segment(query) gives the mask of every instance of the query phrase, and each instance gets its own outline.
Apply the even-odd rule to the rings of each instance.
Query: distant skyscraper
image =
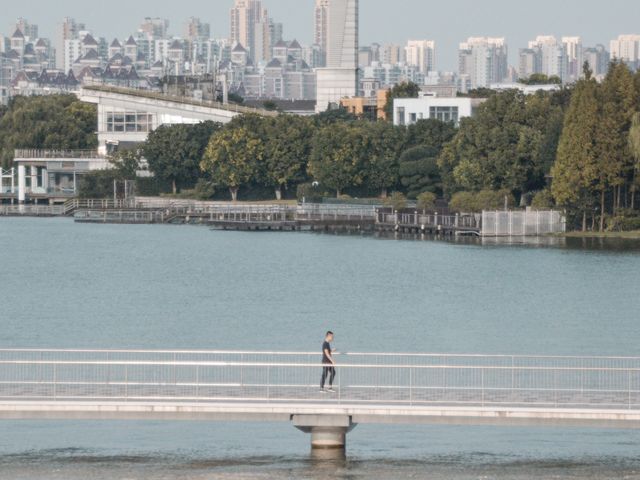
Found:
[[[582,39],[578,36],[572,37],[562,37],[562,44],[567,63],[566,67],[567,81],[577,81],[582,75],[583,63],[584,63]]]
[[[610,59],[610,55],[604,45],[599,44],[594,47],[584,49],[583,55],[584,61],[588,63],[591,70],[596,78],[602,78],[608,71]]]
[[[540,73],[549,76],[555,76],[560,77],[564,81],[567,76],[567,59],[563,47],[554,36],[538,36],[535,41],[529,42],[529,49],[536,49],[539,53],[541,58],[540,63],[540,71],[535,73]]]
[[[405,49],[406,63],[418,67],[420,72],[426,75],[430,72],[435,70],[435,42],[427,40],[409,40]]]
[[[632,35],[620,35],[617,39],[610,41],[610,50],[611,58],[620,60],[625,62],[632,68],[640,68],[640,35],[634,34]]]
[[[327,41],[328,33],[328,13],[330,0],[316,0],[315,12],[314,41],[320,48],[321,56],[321,66],[325,66],[326,64]]]
[[[17,19],[14,30],[20,30],[28,42],[29,41],[33,42],[39,37],[38,30],[38,26],[29,23],[27,19],[21,17]]]
[[[326,9],[326,68],[317,69],[317,111],[323,111],[333,104],[338,104],[341,98],[355,96],[358,91],[358,79],[359,23],[359,0],[327,0]]]
[[[380,58],[381,56],[380,61],[385,64],[394,65],[405,61],[405,52],[403,48],[399,45],[393,44],[387,44],[382,47]]]
[[[72,47],[68,47],[67,42],[73,40],[79,40],[79,33],[87,29],[83,23],[77,23],[75,19],[68,17],[67,16],[59,26],[58,29],[56,41],[56,68],[65,70],[65,73],[69,73],[67,68],[75,59],[68,59],[68,55],[73,55],[79,52],[79,42]]]
[[[210,38],[210,24],[201,22],[200,18],[194,17],[190,17],[187,21],[185,28],[185,39],[191,42],[195,41],[199,41],[206,40]]]
[[[463,91],[469,88],[473,89],[480,88],[488,88],[493,83],[500,83],[506,79],[508,75],[508,48],[505,38],[476,37],[472,37],[459,45],[459,73],[461,80],[465,83],[461,86]]]
[[[327,68],[358,68],[359,24],[359,11],[358,0],[329,0],[327,15]]]
[[[264,53],[270,50],[271,43],[268,37],[270,34],[268,12],[263,6],[261,0],[235,0],[235,4],[230,11],[230,40],[232,44],[240,44],[248,51],[250,56],[257,62],[263,60],[269,56]]]
[[[168,37],[169,24],[169,20],[156,17],[154,18],[146,17],[139,27],[138,31],[145,36],[150,40],[163,39]]]

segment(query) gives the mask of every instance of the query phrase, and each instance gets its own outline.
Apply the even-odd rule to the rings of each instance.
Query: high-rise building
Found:
[[[270,49],[270,39],[266,43],[264,38],[269,36],[269,23],[268,12],[263,6],[261,0],[235,0],[235,4],[230,11],[230,40],[232,44],[241,44],[249,53],[253,60],[257,62],[265,59],[264,51]]]
[[[614,59],[620,60],[626,63],[632,68],[640,68],[640,35],[636,34],[632,34],[630,35],[620,35],[617,39],[610,41],[610,50],[611,58]]]
[[[582,75],[584,59],[582,41],[580,37],[562,37],[560,42],[553,36],[539,36],[534,40],[529,42],[527,49],[520,50],[519,74],[520,78],[526,78],[534,74],[542,74],[560,78],[563,83],[577,81]]]
[[[326,67],[317,70],[317,100],[316,111],[323,111],[332,105],[337,105],[343,97],[356,96],[358,91],[359,13],[359,0],[328,0],[326,7],[326,30],[327,34],[326,47]]]
[[[329,0],[327,16],[327,68],[358,68],[359,10],[358,0]]]
[[[528,43],[528,48],[520,50],[519,75],[520,78],[527,78],[534,74],[543,74],[549,77],[559,77],[564,83],[568,78],[568,58],[563,45],[557,41],[556,37],[552,36],[537,36],[536,39]]]
[[[195,41],[199,41],[206,40],[210,38],[210,24],[202,22],[200,18],[194,17],[190,17],[187,21],[185,28],[185,39],[191,42]]]
[[[168,38],[169,22],[167,19],[146,17],[141,24],[138,31],[143,34],[151,40]]]
[[[490,87],[492,83],[501,83],[508,75],[508,48],[505,38],[477,37],[472,37],[459,45],[459,76],[464,83],[461,87],[463,91],[469,89],[486,88]]]
[[[583,75],[583,65],[584,61],[582,40],[580,36],[568,37],[566,36],[561,39],[564,52],[566,59],[566,67],[567,81],[576,81]]]
[[[86,30],[85,24],[77,23],[75,19],[69,17],[65,17],[62,23],[58,27],[56,42],[56,68],[60,69],[64,69],[65,73],[68,73],[68,67],[74,59],[67,61],[67,55],[72,55],[79,52],[79,41],[74,47],[74,51],[69,51],[66,42],[72,40],[79,40],[79,36],[80,32]]]
[[[30,24],[27,19],[21,17],[17,19],[15,25],[14,30],[20,30],[24,36],[27,42],[33,42],[39,37],[38,30],[38,25]]]
[[[590,68],[592,71],[595,78],[599,79],[605,76],[609,67],[610,55],[603,44],[599,44],[594,47],[584,49],[583,55],[584,61],[588,63]]]
[[[405,62],[405,51],[400,45],[394,44],[385,44],[381,50],[380,57],[380,61],[384,64],[396,65],[396,64]]]
[[[328,13],[330,0],[316,0],[315,12],[314,37],[314,43],[319,46],[321,57],[321,66],[326,66],[327,39],[328,35]]]
[[[421,73],[426,74],[435,70],[435,42],[428,40],[409,40],[405,49],[406,63],[418,67]]]

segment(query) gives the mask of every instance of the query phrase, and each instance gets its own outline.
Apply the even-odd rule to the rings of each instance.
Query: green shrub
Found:
[[[418,210],[426,211],[434,209],[437,197],[434,193],[430,192],[424,192],[419,194],[417,198],[417,206]]]
[[[540,210],[549,209],[554,207],[554,202],[553,197],[549,189],[545,189],[536,193],[534,196],[531,204],[532,208]]]
[[[408,205],[407,198],[403,193],[399,192],[394,192],[384,201],[385,205],[391,207],[397,211],[406,209]]]
[[[471,192],[456,192],[452,197],[449,203],[449,207],[451,211],[458,213],[474,213],[478,211],[475,194]]]

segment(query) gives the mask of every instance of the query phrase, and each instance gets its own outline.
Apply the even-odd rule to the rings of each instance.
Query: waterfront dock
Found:
[[[375,232],[411,235],[497,237],[536,237],[566,232],[566,221],[564,215],[557,211],[518,210],[514,211],[488,211],[472,214],[458,214],[421,212],[414,209],[395,210],[389,207],[334,204],[252,204],[187,200],[147,197],[135,197],[123,200],[87,199],[71,199],[60,205],[0,205],[0,216],[72,216],[77,223],[146,224],[177,224],[204,225],[216,230],[239,231],[318,231],[341,232]]]

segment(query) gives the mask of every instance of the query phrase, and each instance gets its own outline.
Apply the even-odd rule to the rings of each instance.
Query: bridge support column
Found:
[[[346,448],[346,435],[357,425],[352,422],[351,416],[333,415],[293,415],[291,419],[294,426],[303,432],[311,434],[311,446],[312,450],[335,450],[344,451]]]

